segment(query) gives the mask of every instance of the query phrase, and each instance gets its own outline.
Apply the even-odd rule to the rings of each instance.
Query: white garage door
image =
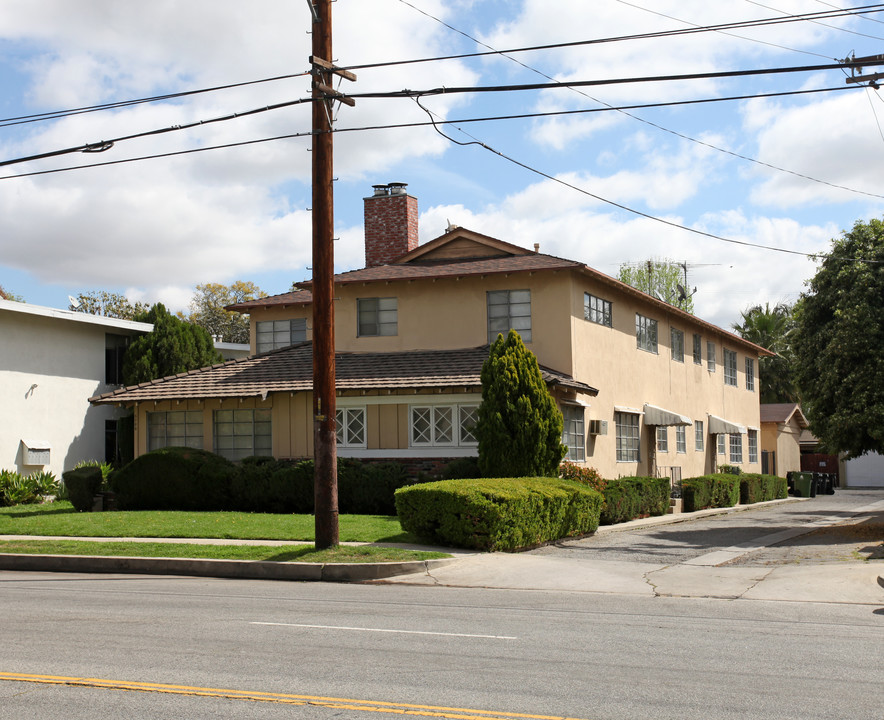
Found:
[[[845,462],[845,487],[884,487],[884,457],[876,453],[871,453]]]

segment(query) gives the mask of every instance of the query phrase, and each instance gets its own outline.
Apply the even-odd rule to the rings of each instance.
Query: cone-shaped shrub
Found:
[[[505,340],[501,334],[493,344],[481,371],[482,397],[475,433],[478,440],[479,465],[484,477],[508,477],[557,476],[559,464],[567,450],[562,443],[563,418],[544,382],[535,355],[527,349],[516,331],[511,330]]]

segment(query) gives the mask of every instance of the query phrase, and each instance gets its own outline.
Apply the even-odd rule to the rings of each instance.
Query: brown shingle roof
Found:
[[[794,403],[769,403],[760,405],[760,422],[789,423],[794,416],[797,420],[800,427],[806,428],[808,423],[798,404]]]
[[[302,344],[253,356],[114,391],[90,398],[92,404],[125,403],[150,401],[264,396],[276,392],[312,391],[312,343]],[[480,388],[480,368],[490,352],[487,346],[468,349],[363,353],[336,353],[336,386],[338,390],[369,389],[409,389],[447,387],[463,387]],[[542,377],[550,385],[556,385],[595,396],[597,390],[564,374],[541,366]]]
[[[299,290],[276,295],[260,298],[250,301],[246,301],[225,306],[224,310],[242,312],[249,312],[252,308],[273,306],[278,307],[305,305],[312,303],[312,293],[305,290]]]

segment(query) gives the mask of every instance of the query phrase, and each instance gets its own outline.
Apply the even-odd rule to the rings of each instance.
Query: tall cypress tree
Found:
[[[484,477],[510,477],[555,476],[566,449],[562,443],[563,417],[544,383],[535,355],[527,349],[517,331],[511,330],[505,340],[501,334],[491,347],[489,358],[484,362],[481,374],[482,396],[475,433],[478,440],[479,465]]]
[[[223,360],[219,352],[215,350],[213,340],[207,331],[200,327],[181,320],[168,312],[164,306],[158,303],[152,307],[148,313],[138,317],[139,321],[152,323],[154,327],[152,332],[135,340],[127,350],[123,364],[123,380],[126,385],[132,385],[215,364]]]

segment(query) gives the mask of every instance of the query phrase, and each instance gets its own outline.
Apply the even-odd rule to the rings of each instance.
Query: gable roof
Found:
[[[284,307],[309,305],[312,301],[312,292],[304,290],[298,290],[257,299],[229,305],[224,307],[225,311],[248,312],[254,308],[263,307]]]
[[[313,391],[312,343],[306,342],[293,346],[117,390],[89,398],[92,404],[125,403],[149,401],[267,396],[271,393]],[[356,353],[336,352],[336,390],[379,390],[463,387],[477,389],[481,387],[480,371],[489,354],[488,345],[474,348],[451,350]],[[558,386],[594,396],[598,394],[597,390],[562,373],[541,366],[541,373],[547,385]]]
[[[429,280],[489,275],[571,270],[594,282],[635,298],[660,312],[668,314],[690,325],[698,326],[710,333],[725,338],[731,344],[752,350],[760,356],[774,356],[773,352],[597,270],[583,263],[533,251],[465,228],[455,227],[441,236],[412,250],[390,264],[364,268],[336,274],[333,282],[339,285],[379,282]],[[289,293],[227,307],[231,310],[246,310],[256,307],[283,306],[309,303],[312,299],[308,290],[312,285],[312,280],[296,284],[303,294]]]
[[[808,428],[808,421],[801,410],[799,405],[795,403],[769,403],[760,405],[760,419],[761,423],[770,422],[782,423],[787,424],[794,418],[798,423],[799,427],[804,428]]]

